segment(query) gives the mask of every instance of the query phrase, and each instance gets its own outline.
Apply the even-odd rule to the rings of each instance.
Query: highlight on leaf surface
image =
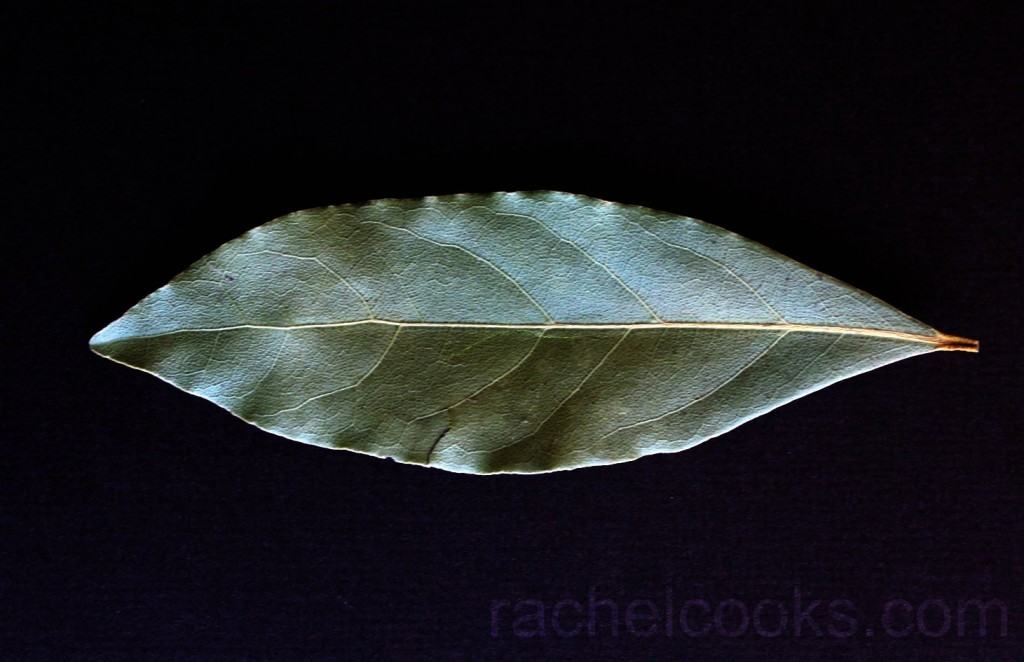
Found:
[[[873,297],[726,230],[692,218],[560,192],[459,194],[410,200],[383,200],[299,211],[266,223],[221,246],[134,306],[90,340],[93,351],[207,399],[260,428],[294,440],[461,472],[540,472],[613,463],[689,448],[785,403],[840,380],[908,357],[940,350],[977,351],[977,341],[945,335]]]

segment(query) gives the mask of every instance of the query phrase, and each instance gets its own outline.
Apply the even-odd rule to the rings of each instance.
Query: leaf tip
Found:
[[[99,349],[102,342],[99,337],[102,332],[97,332],[89,338],[88,343],[88,347],[92,352],[97,354],[101,354]]]
[[[90,350],[99,355],[106,356],[106,355],[101,348],[112,340],[112,333],[111,328],[114,324],[111,324],[104,327],[95,333],[89,338],[88,345]]]

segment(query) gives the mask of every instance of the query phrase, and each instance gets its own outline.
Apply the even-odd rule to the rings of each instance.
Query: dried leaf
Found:
[[[300,211],[259,226],[216,250],[143,300],[91,339],[91,348],[110,359],[150,373],[217,404],[258,427],[292,439],[461,472],[539,472],[627,461],[646,455],[686,449],[828,384],[907,357],[939,350],[977,351],[977,341],[944,335],[872,297],[735,234],[691,218],[559,192],[533,192],[386,200]]]

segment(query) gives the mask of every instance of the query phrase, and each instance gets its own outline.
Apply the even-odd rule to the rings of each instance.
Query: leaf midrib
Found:
[[[670,329],[745,331],[773,331],[839,334],[872,337],[932,345],[937,349],[967,351],[977,351],[977,341],[939,333],[930,335],[875,328],[774,322],[693,322],[673,321],[626,323],[509,323],[457,322],[414,322],[379,319],[362,319],[346,321],[284,325],[242,324],[219,327],[185,328],[152,334],[141,334],[113,340],[140,339],[159,337],[181,333],[206,333],[247,329],[268,330],[283,330],[353,327],[367,325],[379,325],[403,328],[426,328],[465,329],[565,331]]]

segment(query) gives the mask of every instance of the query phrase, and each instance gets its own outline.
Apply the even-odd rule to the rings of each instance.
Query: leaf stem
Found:
[[[939,341],[936,345],[936,350],[941,351],[962,351],[974,353],[978,353],[980,344],[978,340],[962,337],[944,334],[940,334]]]

